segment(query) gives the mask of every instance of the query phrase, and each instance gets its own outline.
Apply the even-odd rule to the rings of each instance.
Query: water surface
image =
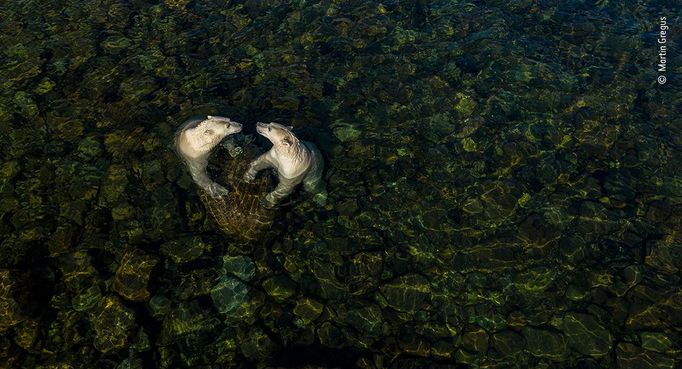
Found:
[[[248,368],[253,367],[470,368],[676,368],[682,359],[680,270],[682,263],[681,99],[678,76],[682,61],[675,37],[682,21],[676,1],[384,1],[60,1],[6,1],[0,10],[0,368]],[[186,118],[199,115],[223,115],[243,123],[251,136],[256,120],[292,124],[299,137],[316,143],[327,161],[328,207],[317,207],[305,193],[294,194],[265,241],[245,244],[221,234],[202,204],[190,177],[172,149],[173,132]],[[657,83],[661,16],[669,26],[666,84]],[[228,151],[221,148],[213,155],[211,173],[218,179]],[[269,143],[258,137],[255,142],[265,151]]]

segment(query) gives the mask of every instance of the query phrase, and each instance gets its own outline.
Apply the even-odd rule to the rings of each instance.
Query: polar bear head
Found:
[[[256,126],[257,133],[269,139],[276,149],[281,148],[285,149],[290,147],[297,146],[299,141],[291,131],[294,127],[284,125],[274,122],[268,123],[258,122]]]
[[[190,125],[186,127],[183,133],[185,136],[187,145],[189,150],[199,153],[207,153],[214,149],[222,139],[231,134],[237,133],[242,130],[242,125],[227,118],[216,116],[208,116],[205,120],[199,121],[194,125]]]

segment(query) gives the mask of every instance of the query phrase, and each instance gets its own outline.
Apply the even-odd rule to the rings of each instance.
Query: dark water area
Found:
[[[367,368],[682,368],[682,84],[681,5],[676,1],[189,1],[58,1],[4,0],[0,10],[0,368]],[[173,147],[174,132],[187,118],[208,115],[226,116],[245,125],[239,142],[253,141],[264,153],[271,145],[254,131],[257,120],[292,125],[298,137],[315,143],[324,156],[328,203],[320,207],[304,191],[295,192],[278,211],[272,228],[259,241],[245,242],[223,234]],[[210,175],[218,181],[229,166],[229,153],[222,146],[211,157]]]

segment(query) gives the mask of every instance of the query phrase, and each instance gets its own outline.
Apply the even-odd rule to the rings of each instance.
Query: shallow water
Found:
[[[680,270],[682,266],[682,105],[679,82],[682,48],[677,44],[681,10],[676,1],[512,1],[186,1],[26,1],[3,2],[0,14],[0,368],[146,368],[297,367],[426,368],[431,367],[676,368],[682,359]],[[316,143],[325,157],[329,204],[319,208],[306,193],[296,193],[280,211],[271,231],[261,242],[244,243],[222,234],[201,202],[197,188],[171,147],[175,130],[187,118],[199,115],[223,115],[245,124],[245,132],[264,152],[270,144],[255,136],[255,121],[274,121],[293,125],[299,137]],[[673,33],[667,36],[666,73],[657,71],[662,16]],[[221,147],[212,157],[211,176],[219,179],[229,153]]]

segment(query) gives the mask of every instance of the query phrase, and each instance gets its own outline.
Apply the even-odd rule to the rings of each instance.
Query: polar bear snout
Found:
[[[268,132],[269,123],[257,122],[256,127],[257,134],[258,133],[262,135],[266,135],[267,130]]]
[[[208,116],[205,122],[209,123],[205,126],[208,128],[211,127],[220,135],[224,137],[225,136],[241,132],[243,128],[241,124],[230,119],[225,117],[217,116]]]
[[[243,126],[241,123],[233,122],[235,121],[230,121],[227,126],[228,134],[232,134],[241,132],[243,128]]]

